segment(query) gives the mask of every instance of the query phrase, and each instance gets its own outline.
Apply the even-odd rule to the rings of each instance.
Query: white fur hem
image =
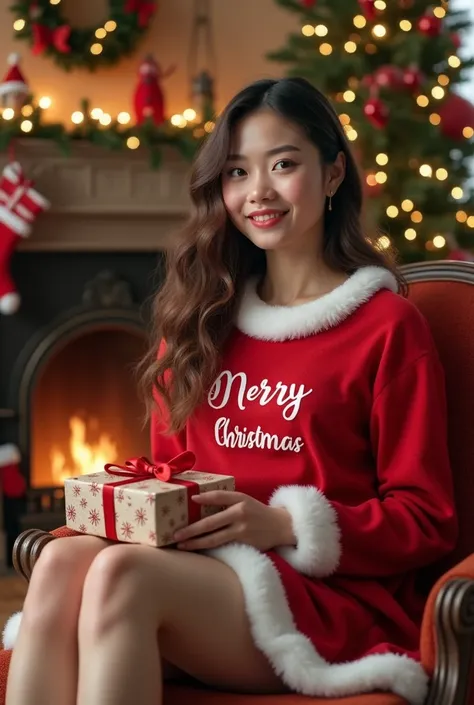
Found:
[[[14,647],[19,631],[22,615],[21,611],[13,614],[7,621],[3,630],[2,638],[3,648],[6,650],[10,650]]]
[[[9,465],[20,462],[21,458],[20,452],[17,446],[8,442],[7,444],[0,445],[0,468]]]
[[[254,338],[270,341],[280,341],[305,337],[335,327],[353,313],[360,306],[381,289],[388,289],[394,292],[398,291],[397,281],[389,271],[381,267],[367,266],[358,270],[342,284],[326,295],[316,300],[298,306],[276,306],[267,304],[260,299],[256,290],[257,282],[253,279],[248,282],[241,304],[236,323],[237,327],[244,333]]]
[[[288,546],[276,547],[276,551],[295,569],[310,576],[320,578],[328,576],[335,571],[339,563],[341,554],[340,531],[337,521],[337,513],[321,491],[314,487],[293,485],[279,487],[271,497],[269,504],[274,507],[284,507],[291,515],[293,531],[297,541],[296,547]]]
[[[412,705],[422,705],[427,694],[428,678],[420,664],[409,657],[390,653],[367,656],[353,662],[330,664],[321,657],[307,637],[297,630],[278,572],[269,557],[246,545],[240,544],[231,544],[206,552],[211,556],[231,567],[238,576],[243,589],[246,607],[255,644],[267,657],[275,671],[290,689],[308,696],[332,698],[367,693],[379,690],[393,692],[407,700]]]

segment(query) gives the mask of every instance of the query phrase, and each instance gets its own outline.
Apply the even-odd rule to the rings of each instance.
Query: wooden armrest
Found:
[[[38,559],[41,552],[46,544],[57,538],[80,535],[80,534],[66,527],[61,527],[50,533],[37,529],[29,529],[18,536],[14,544],[12,553],[13,565],[17,572],[29,582],[35,564]]]
[[[426,705],[468,705],[471,690],[474,666],[474,553],[445,574],[433,587],[426,605],[422,626],[421,647],[422,664],[432,677],[430,690]]]

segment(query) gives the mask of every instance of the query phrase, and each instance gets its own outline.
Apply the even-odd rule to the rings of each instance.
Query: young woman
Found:
[[[159,705],[164,676],[184,673],[207,685],[231,691],[263,693],[299,692],[308,695],[336,697],[379,690],[393,691],[415,704],[423,703],[428,681],[417,658],[424,596],[416,590],[416,573],[451,550],[457,537],[447,448],[443,375],[426,322],[399,292],[402,284],[391,263],[368,240],[360,225],[362,190],[354,160],[337,117],[326,99],[303,79],[260,80],[244,89],[227,106],[196,160],[191,180],[192,217],[169,259],[166,280],[156,300],[156,336],[143,378],[151,401],[154,389],[159,408],[153,412],[153,459],[166,461],[187,448],[196,453],[196,469],[235,474],[237,492],[208,492],[195,501],[226,508],[178,532],[172,550],[110,543],[94,537],[66,538],[47,544],[32,577],[10,671],[6,705]]]

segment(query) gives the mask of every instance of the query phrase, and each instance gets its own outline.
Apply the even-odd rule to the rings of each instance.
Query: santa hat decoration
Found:
[[[3,80],[0,84],[0,99],[3,107],[11,107],[18,110],[24,104],[26,99],[30,92],[30,90],[19,67],[20,58],[18,54],[11,54],[8,58],[9,68]]]
[[[19,466],[21,459],[21,455],[19,449],[14,444],[8,443],[0,446],[0,485],[3,489],[4,496],[14,498],[18,498],[24,496],[26,489],[26,481],[20,470]]]

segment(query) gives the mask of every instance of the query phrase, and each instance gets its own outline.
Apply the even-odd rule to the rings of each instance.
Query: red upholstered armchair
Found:
[[[426,705],[474,705],[474,392],[474,263],[438,262],[412,265],[403,268],[409,284],[409,298],[418,306],[430,324],[446,373],[449,420],[449,442],[460,524],[460,539],[457,548],[430,579],[431,591],[426,604],[421,637],[421,656],[424,667],[432,678]],[[406,705],[405,701],[397,695],[382,693],[339,699],[323,700],[294,695],[268,696],[234,695],[169,683],[165,690],[165,705]],[[75,533],[62,527],[51,534],[34,529],[22,534],[16,541],[13,558],[16,570],[28,580],[41,550],[48,541]],[[6,680],[11,651],[0,651],[0,705],[4,705]]]

